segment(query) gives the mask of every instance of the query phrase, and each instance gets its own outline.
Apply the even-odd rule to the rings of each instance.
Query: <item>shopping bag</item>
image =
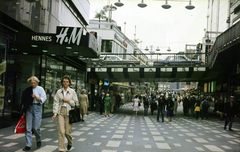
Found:
[[[79,107],[75,106],[75,108],[69,111],[69,122],[70,124],[75,123],[81,121],[80,115],[80,111]]]
[[[14,133],[18,134],[23,133],[27,132],[26,131],[26,119],[24,117],[24,113],[19,120],[15,128]]]

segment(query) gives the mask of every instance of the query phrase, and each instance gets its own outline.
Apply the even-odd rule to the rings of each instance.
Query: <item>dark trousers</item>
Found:
[[[187,115],[188,113],[188,108],[189,107],[185,106],[183,108],[184,115]]]
[[[196,111],[196,119],[200,118],[199,117],[200,111]]]
[[[208,118],[208,108],[204,108],[203,110],[202,108],[202,120],[205,115],[207,120]]]
[[[162,121],[164,121],[164,108],[158,107],[157,119],[159,122],[159,116],[161,112]]]
[[[144,108],[144,116],[148,116],[148,108]]]
[[[100,103],[100,114],[102,114],[104,110],[104,104],[102,103]]]
[[[228,124],[229,123],[229,129],[231,129],[232,128],[232,123],[233,123],[234,117],[228,116],[225,117],[225,128]],[[230,123],[229,123],[230,122]]]

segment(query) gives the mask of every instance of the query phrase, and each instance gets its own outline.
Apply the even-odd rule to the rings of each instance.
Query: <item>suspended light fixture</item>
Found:
[[[167,0],[166,1],[166,2],[163,6],[162,4],[162,8],[167,9],[171,8],[171,4],[170,6],[167,2]]]
[[[170,52],[171,51],[170,47],[166,50]]]
[[[143,0],[142,1],[142,2],[137,5],[142,8],[143,8],[147,6],[148,5],[144,3]]]
[[[123,6],[124,5],[121,1],[120,3],[120,0],[117,0],[119,1],[113,4],[119,7]]]
[[[144,49],[147,51],[149,51],[149,48],[147,47]]]
[[[190,0],[189,5],[188,4],[185,8],[189,10],[191,10],[195,8],[195,6],[191,5],[191,0]]]
[[[156,51],[160,51],[159,47],[157,47]]]

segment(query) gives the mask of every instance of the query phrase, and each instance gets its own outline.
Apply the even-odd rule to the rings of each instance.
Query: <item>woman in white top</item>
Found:
[[[68,143],[67,150],[70,150],[73,144],[71,132],[72,128],[72,124],[69,123],[69,112],[73,106],[79,106],[79,104],[76,92],[72,89],[69,87],[72,83],[72,82],[69,76],[63,76],[61,80],[61,82],[63,86],[63,88],[59,89],[54,97],[53,110],[54,116],[53,114],[52,119],[53,121],[56,117],[57,116],[58,117],[57,121],[58,121],[57,125],[58,135],[58,149],[60,152],[64,152],[66,151],[65,146],[65,136],[67,139]]]
[[[133,106],[133,111],[137,112],[136,113],[136,116],[138,111],[139,111],[139,105],[140,101],[137,95],[136,95],[134,99],[133,100],[133,104],[134,108]]]

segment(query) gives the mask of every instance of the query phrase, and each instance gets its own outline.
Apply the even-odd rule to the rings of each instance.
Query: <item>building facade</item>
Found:
[[[0,116],[0,128],[12,125],[11,124],[11,118],[16,117],[20,118],[21,112],[21,95],[23,90],[30,85],[27,81],[28,78],[34,75],[38,77],[40,81],[39,85],[43,87],[47,94],[47,99],[43,106],[43,116],[50,114],[52,115],[52,108],[53,100],[56,90],[62,87],[60,80],[63,75],[69,75],[72,79],[74,83],[71,87],[77,90],[85,87],[86,79],[86,65],[79,58],[84,56],[91,57],[98,57],[97,42],[97,37],[87,31],[86,27],[89,22],[89,17],[90,5],[88,0],[80,0],[72,1],[62,0],[58,1],[52,0],[13,0],[15,1],[2,0],[0,3],[0,39],[1,61],[1,79]],[[64,31],[65,37],[62,36]],[[67,43],[66,39],[70,39]]]

